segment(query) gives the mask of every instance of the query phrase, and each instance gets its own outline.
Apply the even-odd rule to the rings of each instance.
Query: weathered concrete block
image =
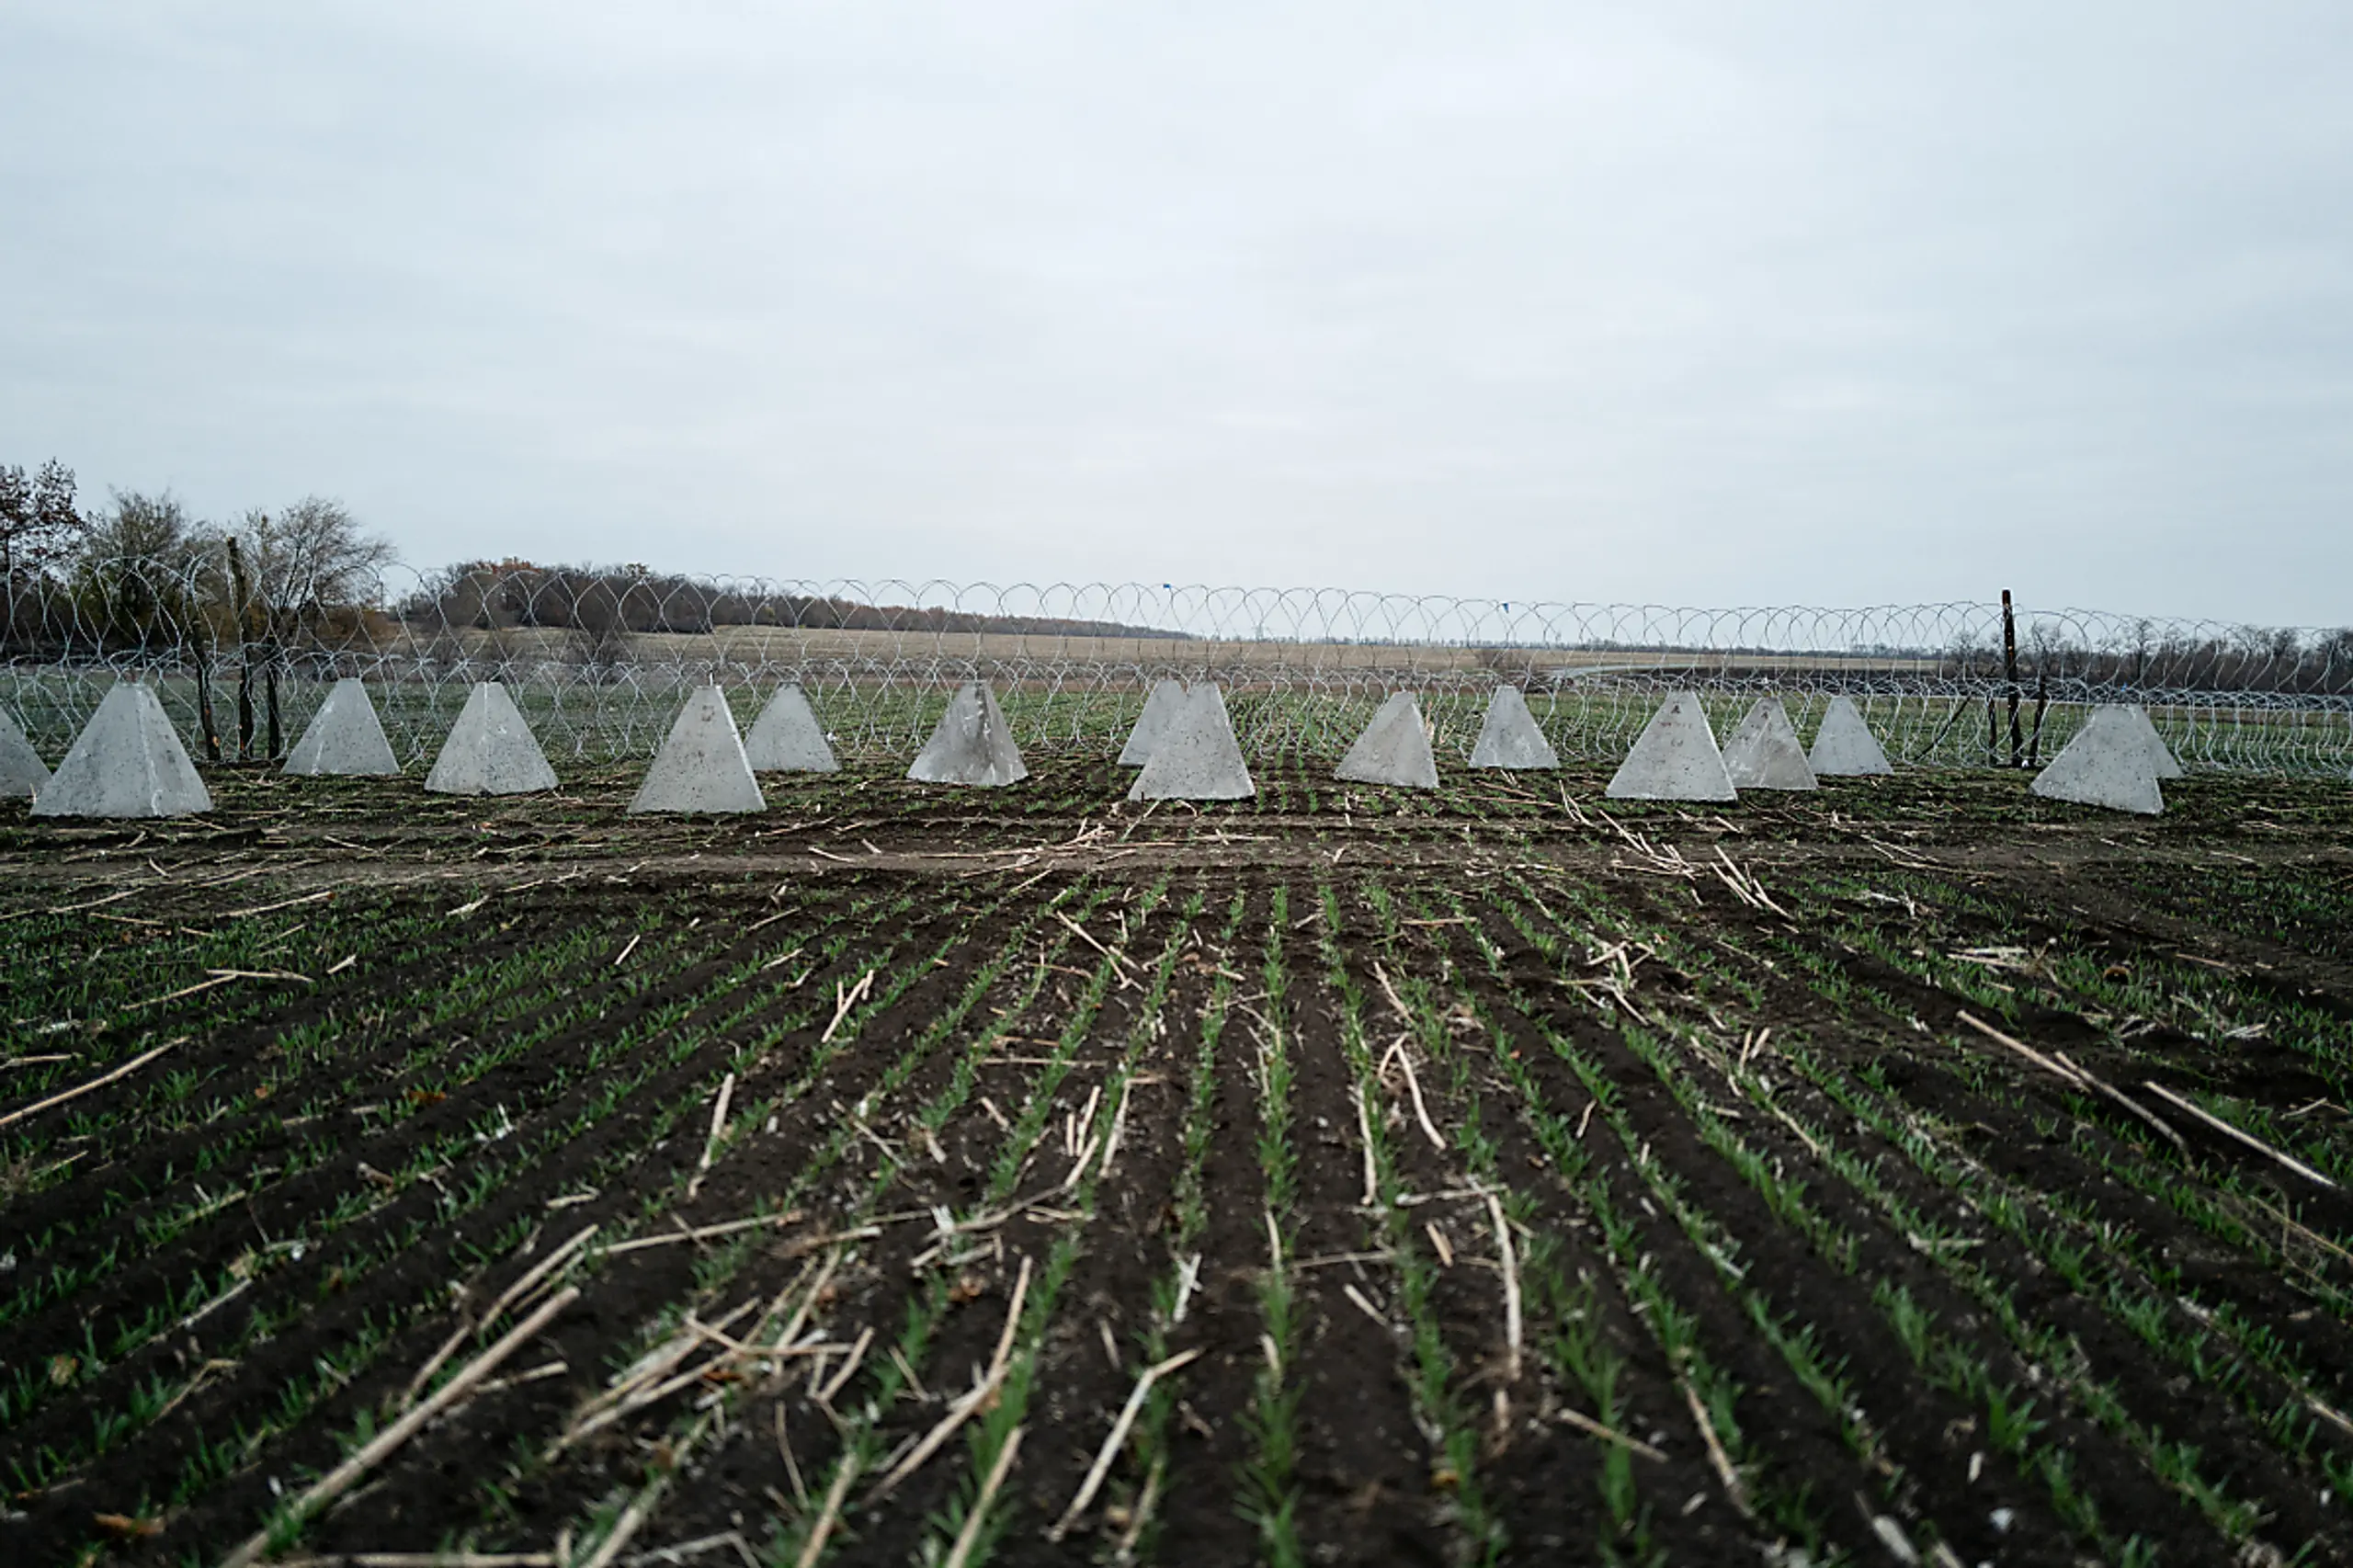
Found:
[[[1813,791],[1819,785],[1782,701],[1777,697],[1765,697],[1754,704],[1722,751],[1723,766],[1735,790],[1756,789]]]
[[[1737,797],[1697,693],[1686,690],[1671,694],[1654,714],[1606,789],[1609,798],[1731,801]]]
[[[756,721],[743,745],[754,771],[801,771],[830,773],[838,771],[838,765],[823,729],[800,686],[789,683],[779,687]]]
[[[288,756],[282,773],[298,776],[394,776],[402,771],[362,682],[354,676],[338,679]]]
[[[1558,755],[1540,729],[1518,687],[1500,684],[1493,693],[1469,765],[1474,768],[1547,769],[1559,767]]]
[[[1028,770],[992,689],[983,682],[966,683],[955,693],[935,732],[907,773],[912,781],[1001,788],[1028,777]]]
[[[1438,788],[1438,779],[1427,727],[1413,692],[1397,692],[1386,700],[1350,747],[1336,770],[1336,777],[1348,781],[1416,788]]]
[[[11,716],[0,710],[0,798],[28,798],[37,795],[51,780],[51,774]]]
[[[2035,778],[2029,789],[2037,796],[2140,814],[2159,815],[2165,808],[2151,751],[2126,708],[2105,706],[2096,709],[2078,733]]]
[[[2154,726],[2145,709],[2133,704],[2125,710],[2136,733],[2141,735],[2145,747],[2150,753],[2153,770],[2156,778],[2161,780],[2184,778],[2186,773],[2176,756]]]
[[[559,782],[519,710],[500,682],[476,683],[460,717],[449,733],[425,784],[427,791],[471,795],[506,795],[554,790]]]
[[[706,686],[689,695],[628,810],[631,813],[727,813],[761,812],[767,807],[724,694],[717,686]]]
[[[1893,769],[1851,699],[1842,695],[1832,699],[1821,723],[1808,762],[1816,777],[1853,777],[1891,775]]]
[[[1156,682],[1148,696],[1146,703],[1118,759],[1120,766],[1143,767],[1148,763],[1154,749],[1186,700],[1186,687],[1172,678]]]
[[[121,681],[109,690],[47,785],[35,794],[31,812],[34,816],[77,817],[167,817],[201,812],[211,809],[211,800],[153,688],[135,681]]]
[[[1206,681],[1194,684],[1166,724],[1143,768],[1128,794],[1128,800],[1233,800],[1254,796],[1255,789],[1218,687]]]

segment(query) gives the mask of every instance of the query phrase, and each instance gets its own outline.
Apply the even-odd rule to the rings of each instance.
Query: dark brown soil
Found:
[[[597,1225],[562,1276],[581,1294],[474,1391],[282,1535],[277,1553],[563,1552],[585,1564],[632,1505],[621,1560],[795,1562],[842,1455],[860,1458],[824,1560],[874,1564],[944,1559],[1010,1426],[1023,1439],[971,1561],[1369,1563],[1896,1561],[1891,1539],[1937,1562],[2353,1561],[2353,804],[2341,788],[2191,778],[2152,824],[2037,802],[2011,775],[1879,780],[1715,812],[1600,804],[1597,778],[1471,779],[1427,797],[1336,785],[1310,766],[1270,770],[1255,802],[1123,808],[1118,769],[1049,758],[1027,785],[994,794],[921,790],[878,771],[778,783],[765,815],[714,824],[624,818],[629,778],[593,773],[554,800],[455,803],[396,786],[224,776],[212,816],[177,824],[52,824],[1,807],[0,1562],[216,1562],[395,1415],[418,1369],[551,1249]],[[941,1421],[995,1354],[1025,1259],[1030,1278],[1006,1379],[887,1499],[874,1480]],[[1054,1532],[1153,1356],[1183,1354],[1069,1531]],[[685,1335],[676,1386],[566,1437],[633,1361]],[[860,1358],[827,1401],[843,1354],[733,1355],[805,1305],[808,1330]],[[1490,1191],[1513,1207],[1523,1340],[1515,1376]],[[1597,1433],[1583,1335],[1613,1365],[1620,1429]],[[1279,1355],[1262,1303],[1279,1244],[1293,1322]],[[2033,1404],[2024,1443],[1996,1441],[1986,1390]],[[1189,1143],[1204,1017],[1227,1019]],[[1129,1096],[1110,1174],[1074,1157],[1116,1120]],[[529,1311],[530,1299],[455,1346],[461,1368]],[[1269,1046],[1288,1063],[1288,1122],[1270,1123]],[[1695,1392],[1720,1385],[1733,1420],[1699,1424]],[[1269,1160],[1295,1173],[1273,1239]],[[51,1108],[29,1108],[162,1048],[162,1054]],[[1181,1322],[1167,1315],[1191,1254],[1199,1268]],[[773,1225],[661,1240],[788,1209]],[[1810,1388],[1800,1337],[1843,1393]],[[1934,1335],[1919,1353],[1896,1294]],[[1368,1122],[1381,1199],[1366,1205]]]

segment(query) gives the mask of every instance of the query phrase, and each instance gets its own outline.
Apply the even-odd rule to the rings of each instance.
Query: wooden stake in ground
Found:
[[[289,1505],[288,1516],[297,1521],[308,1518],[341,1494],[438,1415],[458,1403],[495,1368],[522,1346],[579,1297],[578,1289],[569,1287],[547,1301],[428,1398],[372,1439]],[[265,1529],[247,1540],[223,1561],[221,1568],[249,1568],[269,1551],[270,1530]]]

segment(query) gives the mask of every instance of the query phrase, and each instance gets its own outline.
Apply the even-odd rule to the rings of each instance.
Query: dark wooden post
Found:
[[[238,681],[238,757],[240,761],[251,758],[256,720],[251,688],[253,673],[251,646],[247,632],[245,610],[247,587],[242,552],[237,540],[233,536],[226,542],[231,567],[233,597],[232,610],[240,649]]]
[[[214,717],[210,675],[210,645],[200,642],[198,649],[195,668],[199,722],[203,742],[209,759],[216,763],[222,760],[221,743]]]
[[[2015,623],[2011,590],[2002,590],[2005,667],[2010,767],[2023,767],[2023,736],[2019,714],[2021,694],[2018,680]]]

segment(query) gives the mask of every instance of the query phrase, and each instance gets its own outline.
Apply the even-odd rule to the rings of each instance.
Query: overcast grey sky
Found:
[[[339,496],[420,566],[490,553],[775,575],[1299,583],[1515,597],[1840,605],[1986,597],[2270,621],[2353,623],[2353,5],[2098,4],[1191,5],[344,4],[0,0],[0,462],[68,461],[88,493],[170,486],[208,517],[318,492]]]

